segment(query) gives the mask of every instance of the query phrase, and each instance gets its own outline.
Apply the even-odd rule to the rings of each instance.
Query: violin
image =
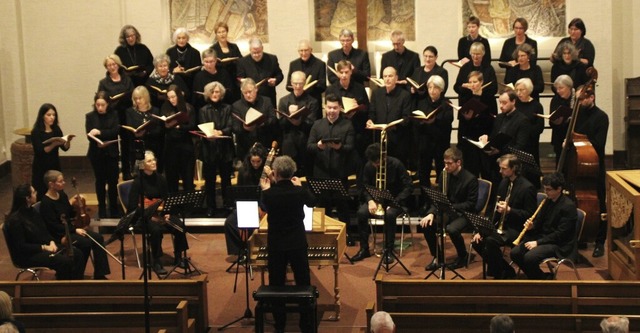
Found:
[[[564,174],[566,179],[567,187],[570,196],[579,208],[586,212],[585,221],[579,242],[593,241],[597,235],[600,221],[599,203],[597,193],[597,179],[593,176],[598,174],[599,167],[599,158],[596,151],[586,135],[575,132],[576,121],[579,116],[581,101],[594,93],[594,88],[599,74],[595,68],[591,67],[586,70],[590,80],[582,87],[574,105],[562,152],[560,156],[556,171]]]
[[[273,140],[271,148],[266,158],[266,159],[260,179],[260,181],[269,177],[269,176],[264,168],[268,166],[270,168],[278,152],[278,145],[277,141]],[[266,212],[264,211],[259,207],[259,217],[261,221],[266,214]]]
[[[86,201],[84,197],[81,196],[79,190],[77,186],[77,182],[75,177],[72,177],[72,186],[76,193],[74,197],[73,207],[76,214],[76,218],[73,224],[77,228],[84,228],[88,227],[91,221],[91,218],[87,211]]]

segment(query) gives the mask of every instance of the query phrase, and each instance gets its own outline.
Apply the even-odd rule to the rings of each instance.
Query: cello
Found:
[[[597,175],[600,167],[598,154],[586,135],[575,132],[575,128],[580,109],[581,101],[593,93],[598,74],[595,68],[591,67],[586,70],[590,80],[580,89],[576,91],[577,97],[572,113],[564,144],[556,171],[564,174],[569,194],[578,207],[586,212],[586,216],[579,242],[587,242],[594,241],[597,235],[600,222],[600,211],[597,193]]]

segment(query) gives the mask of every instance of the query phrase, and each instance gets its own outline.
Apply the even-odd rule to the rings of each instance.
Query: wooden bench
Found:
[[[121,312],[54,312],[32,313],[16,313],[14,317],[24,323],[29,332],[115,332],[119,333],[140,332],[145,326],[145,313],[141,311],[123,311]],[[163,329],[167,332],[184,333],[195,333],[195,318],[188,318],[188,301],[180,301],[173,311],[150,311],[149,315],[150,327],[153,331]]]
[[[518,332],[539,332],[542,326],[555,332],[599,332],[599,323],[602,318],[614,315],[622,315],[630,318],[632,328],[640,329],[640,282],[634,281],[527,281],[523,280],[511,281],[483,280],[406,280],[385,278],[380,273],[376,278],[376,303],[370,302],[366,308],[368,321],[375,310],[383,310],[391,313],[399,331],[418,331],[428,328],[440,332],[462,330],[472,333],[470,329],[478,327],[486,332],[489,321],[496,314],[505,313],[513,316]]]
[[[138,280],[108,281],[87,280],[85,281],[41,281],[37,282],[27,281],[6,281],[0,282],[0,289],[6,292],[13,297],[14,314],[76,313],[100,312],[105,313],[144,312],[144,295],[143,282]],[[205,332],[209,327],[208,314],[207,285],[208,281],[207,275],[203,274],[192,279],[168,280],[149,280],[149,291],[151,308],[152,312],[175,311],[178,304],[182,301],[187,301],[188,318],[195,318],[196,332]]]

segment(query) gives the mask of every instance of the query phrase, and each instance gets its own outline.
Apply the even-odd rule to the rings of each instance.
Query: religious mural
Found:
[[[382,40],[387,41],[392,31],[397,30],[403,31],[406,40],[411,41],[415,40],[415,0],[369,0],[367,11],[368,33],[367,37],[369,41],[377,41]],[[338,40],[339,33],[342,29],[347,28],[351,30],[356,34],[356,0],[314,0],[315,18],[315,35],[316,41],[333,41]]]
[[[264,43],[268,42],[267,0],[170,0],[170,21],[172,33],[178,27],[185,27],[189,32],[191,44],[198,43],[209,44],[213,43],[215,36],[213,29],[215,24],[219,21],[224,21],[229,25],[228,39],[231,41],[244,40],[257,35]]]
[[[466,22],[469,16],[475,16],[479,18],[481,22],[480,35],[489,38],[500,38],[512,36],[512,24],[516,18],[521,17],[525,18],[528,22],[529,27],[527,33],[530,36],[555,37],[562,37],[566,36],[566,0],[463,0],[462,16],[463,28],[463,34],[466,34]]]

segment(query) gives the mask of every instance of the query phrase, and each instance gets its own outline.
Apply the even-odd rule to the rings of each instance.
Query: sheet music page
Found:
[[[313,207],[309,207],[305,205],[304,204],[303,210],[305,215],[303,220],[305,228],[305,231],[312,231],[313,223]]]
[[[238,227],[241,228],[258,228],[260,220],[259,221],[258,201],[237,201],[236,204],[237,209]]]

